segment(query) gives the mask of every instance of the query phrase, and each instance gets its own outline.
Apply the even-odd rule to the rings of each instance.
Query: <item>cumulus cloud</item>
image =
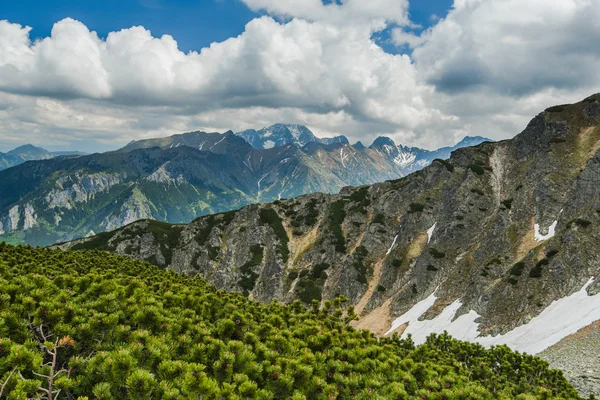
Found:
[[[409,5],[408,0],[343,0],[340,5],[335,1],[329,4],[323,4],[322,0],[242,0],[249,8],[255,11],[265,11],[272,15],[288,18],[300,18],[312,21],[318,21],[345,25],[361,23],[370,25],[375,29],[382,29],[386,22],[402,25],[411,25],[408,13]]]
[[[596,0],[479,0],[455,0],[455,4],[448,16],[419,37],[406,39],[400,30],[395,31],[394,39],[399,43],[406,42],[415,48],[413,56],[418,69],[428,82],[435,85],[437,90],[444,92],[458,92],[484,87],[488,90],[516,96],[527,96],[546,88],[565,89],[571,90],[600,83],[597,65],[600,60],[600,3]]]
[[[11,49],[0,60],[0,90],[17,94],[42,95],[58,98],[102,99],[122,104],[184,106],[198,112],[224,108],[266,107],[279,108],[292,107],[325,113],[343,110],[358,120],[373,120],[410,129],[424,122],[433,111],[427,108],[422,97],[432,89],[419,83],[409,56],[388,54],[372,42],[367,31],[353,27],[339,27],[324,23],[296,19],[282,24],[269,17],[261,17],[250,22],[242,35],[186,55],[178,49],[176,41],[168,35],[156,39],[147,29],[136,27],[110,33],[104,41],[77,20],[65,19],[55,24],[50,37],[32,43],[28,36],[30,28],[2,21],[0,42]]]
[[[189,53],[180,51],[173,36],[156,37],[141,25],[113,32],[102,38],[79,21],[67,18],[55,24],[50,36],[33,42],[30,37],[31,28],[0,20],[0,136],[4,142],[82,143],[92,140],[113,145],[144,137],[159,136],[196,129],[217,130],[255,128],[278,122],[303,123],[320,135],[344,134],[367,143],[382,133],[401,143],[431,148],[454,143],[466,135],[484,135],[498,140],[518,133],[533,115],[549,105],[579,100],[600,89],[600,7],[597,0],[456,0],[449,14],[418,35],[409,21],[408,0],[347,0],[326,5],[319,0],[242,0],[249,8],[271,14],[250,21],[241,35]],[[393,28],[390,38],[408,54],[390,54],[375,42],[373,34],[387,26]]]

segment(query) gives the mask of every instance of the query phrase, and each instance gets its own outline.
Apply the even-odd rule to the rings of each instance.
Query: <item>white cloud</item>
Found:
[[[366,23],[376,29],[382,29],[386,22],[402,25],[410,25],[408,13],[409,4],[408,0],[343,0],[341,4],[334,2],[326,5],[320,0],[242,0],[249,8],[255,11],[265,11],[272,15],[288,18],[300,18],[312,21],[318,21],[344,25],[362,23]]]
[[[132,27],[100,37],[80,22],[68,18],[56,23],[49,37],[32,42],[29,28],[0,20],[0,137],[3,144],[29,141],[38,144],[82,143],[97,140],[109,147],[143,137],[160,136],[194,129],[221,130],[260,127],[277,122],[305,123],[319,135],[343,134],[366,143],[384,133],[401,143],[431,148],[455,143],[465,135],[484,135],[498,140],[518,133],[537,112],[553,104],[576,101],[600,90],[600,7],[597,0],[456,0],[450,13],[421,35],[411,34],[407,0],[346,0],[338,4],[325,5],[319,0],[242,0],[252,10],[261,10],[284,21],[265,16],[250,21],[241,35],[187,54],[179,50],[175,39],[168,35],[156,37],[143,27]],[[371,37],[385,26],[393,26],[392,41],[414,48],[412,55],[388,54]]]
[[[414,39],[414,60],[421,74],[441,92],[461,92],[472,88],[483,87],[490,91],[516,96],[524,96],[549,88],[573,90],[581,87],[600,84],[600,75],[597,67],[600,57],[600,2],[596,0],[479,0],[456,0],[453,8],[447,17],[425,33],[418,41]]]

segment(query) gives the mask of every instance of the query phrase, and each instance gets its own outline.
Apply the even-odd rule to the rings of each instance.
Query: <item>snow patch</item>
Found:
[[[266,149],[270,149],[274,147],[275,146],[275,142],[271,140],[268,140],[264,142],[263,147]]]
[[[226,136],[224,135],[222,139],[217,142],[210,147],[209,150],[212,150],[213,148],[224,140],[225,140]]]
[[[340,157],[343,167],[346,168],[345,161],[348,157],[349,156],[348,154],[344,154],[344,148],[341,148],[340,151]]]
[[[555,234],[556,229],[558,222],[556,219],[550,226],[548,229],[548,234],[544,235],[543,236],[540,232],[540,225],[536,223],[535,226],[535,230],[534,234],[535,240],[539,242],[547,240],[553,237]]]
[[[260,191],[260,187],[261,183],[269,174],[268,173],[266,174],[262,177],[261,178],[258,182],[257,184],[258,188],[259,192]]]
[[[587,295],[587,288],[594,282],[594,278],[590,278],[586,284],[577,292],[553,302],[537,316],[526,324],[522,325],[503,335],[480,337],[479,324],[475,321],[480,317],[477,312],[471,310],[466,314],[456,317],[456,313],[462,306],[462,302],[458,299],[445,308],[438,316],[431,320],[418,320],[436,301],[435,291],[427,298],[418,303],[410,310],[395,320],[387,334],[408,322],[408,328],[403,332],[402,337],[412,334],[413,340],[416,344],[424,343],[427,336],[433,333],[441,333],[445,330],[456,339],[479,343],[486,347],[494,345],[507,345],[515,350],[532,354],[536,354],[557,343],[564,338],[600,319],[600,294],[593,296]]]
[[[387,252],[386,255],[389,255],[391,252],[393,248],[397,241],[398,237],[398,235],[396,235],[391,246],[390,247]]]
[[[433,235],[433,233],[437,224],[437,221],[432,227],[427,230],[428,238],[427,244],[428,242],[428,245],[431,240]]]

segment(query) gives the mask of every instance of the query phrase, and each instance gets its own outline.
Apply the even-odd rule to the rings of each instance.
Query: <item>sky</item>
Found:
[[[517,135],[536,114],[551,105],[578,101],[600,90],[600,0],[307,0],[150,0],[60,1],[4,0],[0,2],[0,152],[28,142],[53,150],[66,149],[93,152],[115,149],[133,140],[198,130],[225,132],[268,126],[277,122],[306,124],[318,137],[341,135],[367,143],[384,134],[398,143],[431,149],[456,143],[466,135],[503,139]]]

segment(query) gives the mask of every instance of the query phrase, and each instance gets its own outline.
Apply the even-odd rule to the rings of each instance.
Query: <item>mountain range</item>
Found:
[[[20,146],[6,153],[0,152],[0,171],[23,163],[27,161],[36,160],[45,160],[60,156],[80,156],[86,154],[82,152],[70,151],[65,151],[51,152],[45,149],[28,144],[26,145]]]
[[[60,157],[25,163],[0,172],[0,239],[13,243],[26,243],[34,245],[46,245],[115,229],[137,220],[149,218],[172,223],[183,223],[204,215],[236,209],[249,204],[265,202],[317,192],[336,193],[343,187],[367,184],[394,179],[431,162],[434,157],[448,155],[448,148],[433,152],[396,146],[390,139],[379,138],[372,146],[349,145],[343,141],[327,144],[320,140],[304,143],[304,139],[276,147],[265,149],[256,149],[240,136],[229,131],[225,133],[192,132],[163,138],[134,141],[117,151],[78,157]],[[400,162],[399,151],[404,151],[410,162]],[[295,129],[314,138],[308,129],[301,129],[294,125]],[[485,138],[468,138],[480,143]],[[282,133],[282,142],[290,139]],[[284,125],[277,125],[281,131]]]
[[[326,145],[336,143],[349,144],[348,139],[344,136],[339,136],[331,138],[318,138],[306,127],[302,125],[292,124],[277,124],[258,130],[251,129],[236,133],[245,140],[253,147],[259,149],[267,149],[292,144],[301,147],[309,143],[317,142]]]
[[[448,160],[437,159],[430,165],[403,178],[365,186],[344,188],[337,194],[314,193],[293,199],[248,206],[236,211],[201,217],[185,225],[173,225],[147,220],[135,222],[121,229],[59,246],[64,249],[103,249],[136,258],[189,275],[200,275],[219,288],[245,294],[266,304],[274,300],[320,304],[341,294],[348,298],[360,318],[355,327],[369,329],[380,336],[411,335],[416,344],[424,342],[427,335],[445,331],[457,338],[488,346],[506,344],[519,351],[540,355],[565,372],[566,376],[584,395],[599,393],[600,321],[600,205],[600,93],[575,104],[552,107],[537,115],[516,138],[495,143],[487,142],[454,151]],[[310,144],[316,154],[333,159],[340,150],[362,154],[355,146]],[[397,148],[382,138],[369,151],[398,158]],[[292,147],[306,155],[312,152]]]

